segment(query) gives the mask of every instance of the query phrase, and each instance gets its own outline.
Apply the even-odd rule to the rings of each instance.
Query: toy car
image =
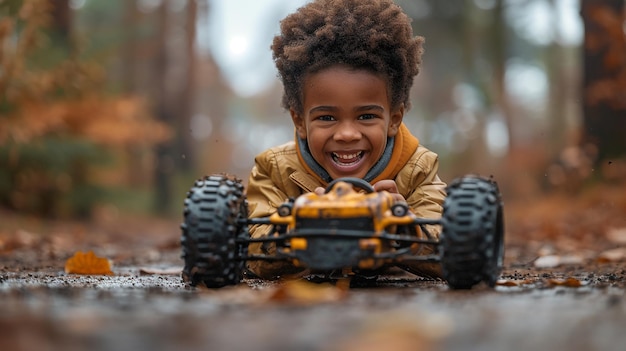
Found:
[[[503,260],[503,210],[501,196],[495,181],[477,176],[467,176],[456,179],[448,185],[441,219],[417,218],[404,202],[395,202],[391,194],[385,191],[375,192],[370,184],[360,178],[341,178],[330,182],[323,195],[308,193],[286,201],[271,216],[263,218],[248,218],[247,202],[241,181],[229,175],[211,175],[197,181],[190,190],[185,200],[181,242],[184,267],[182,274],[183,280],[190,286],[203,284],[212,289],[240,283],[243,279],[246,260],[287,261],[316,273],[330,275],[337,272],[373,276],[385,268],[417,261],[440,262],[444,279],[452,289],[468,289],[483,281],[493,288],[500,273]],[[277,250],[273,255],[248,255],[248,244],[252,242],[275,242]],[[271,225],[270,235],[259,238],[249,238],[249,225]],[[433,226],[441,226],[439,238],[432,234]]]

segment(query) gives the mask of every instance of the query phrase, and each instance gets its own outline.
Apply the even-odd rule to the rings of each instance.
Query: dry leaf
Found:
[[[597,260],[602,263],[615,262],[626,260],[626,247],[621,247],[619,248],[618,248],[607,250],[599,254]]]
[[[86,253],[82,252],[76,252],[74,256],[70,257],[65,264],[65,272],[69,274],[103,275],[113,275],[110,263],[108,259],[99,257],[94,254],[92,250]]]
[[[180,275],[182,271],[182,267],[175,267],[163,269],[156,268],[150,267],[142,267],[138,272],[142,275]]]
[[[522,280],[521,280],[520,280],[499,279],[496,283],[497,286],[505,286],[509,287],[525,285],[534,283],[533,281],[528,279]]]
[[[608,240],[614,243],[619,244],[626,244],[626,227],[622,228],[612,228],[607,231],[606,235]]]
[[[311,283],[307,281],[299,280],[292,281],[288,281],[282,284],[270,295],[269,300],[274,301],[302,304],[329,302],[338,301],[346,296],[346,291],[330,284],[321,284]]]
[[[41,240],[38,240],[36,235],[28,231],[20,229],[16,231],[14,235],[5,237],[4,238],[0,237],[0,250],[5,251],[11,251],[17,249],[28,248],[32,248],[36,246]]]
[[[553,286],[576,287],[580,287],[584,285],[583,282],[578,279],[574,278],[567,278],[565,279],[549,279],[548,281],[548,285]]]

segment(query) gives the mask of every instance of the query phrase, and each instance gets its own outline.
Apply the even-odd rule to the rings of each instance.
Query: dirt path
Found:
[[[574,202],[561,198],[534,203],[508,206],[505,269],[495,290],[480,286],[468,291],[452,291],[441,281],[424,280],[406,273],[380,279],[376,288],[344,289],[341,284],[288,283],[247,280],[238,286],[214,290],[185,288],[179,274],[181,267],[178,222],[160,219],[111,217],[88,223],[41,220],[0,213],[0,350],[170,350],[480,350],[620,350],[626,343],[626,228],[626,202],[620,189],[604,194],[595,192],[585,200]],[[89,276],[69,275],[64,272],[64,263],[75,251],[91,250],[113,262],[113,276]]]
[[[128,349],[151,350],[355,350],[496,350],[513,349],[536,350],[615,350],[626,344],[626,299],[625,294],[626,264],[587,265],[546,270],[519,266],[505,269],[502,284],[493,289],[480,286],[468,291],[451,291],[444,282],[423,280],[411,275],[398,275],[381,279],[377,287],[345,290],[326,283],[302,286],[291,283],[248,280],[238,286],[215,290],[186,288],[174,271],[180,268],[176,249],[162,253],[159,261],[143,265],[115,266],[115,276],[87,276],[67,275],[57,267],[37,269],[3,267],[0,279],[0,350],[113,350]]]

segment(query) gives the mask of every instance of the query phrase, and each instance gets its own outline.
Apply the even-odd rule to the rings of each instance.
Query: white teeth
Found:
[[[333,155],[337,158],[347,160],[355,158],[361,155],[362,152],[356,152],[358,153],[344,155],[340,155],[336,153],[333,153]]]

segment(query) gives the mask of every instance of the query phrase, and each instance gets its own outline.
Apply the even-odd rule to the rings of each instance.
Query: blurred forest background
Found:
[[[270,43],[281,18],[303,4],[305,0],[105,0],[0,0],[0,208],[59,219],[132,213],[180,215],[184,195],[195,179],[212,172],[229,172],[246,180],[255,155],[265,148],[291,140],[294,131],[287,113],[280,108],[281,86],[271,62]],[[426,37],[424,65],[412,91],[413,106],[404,121],[423,143],[441,156],[441,176],[447,181],[466,172],[495,176],[506,199],[531,199],[548,192],[574,193],[592,183],[623,184],[626,177],[626,4],[621,0],[396,0],[413,20],[415,34]],[[226,3],[238,12],[225,13]],[[240,30],[255,23],[248,33]]]

